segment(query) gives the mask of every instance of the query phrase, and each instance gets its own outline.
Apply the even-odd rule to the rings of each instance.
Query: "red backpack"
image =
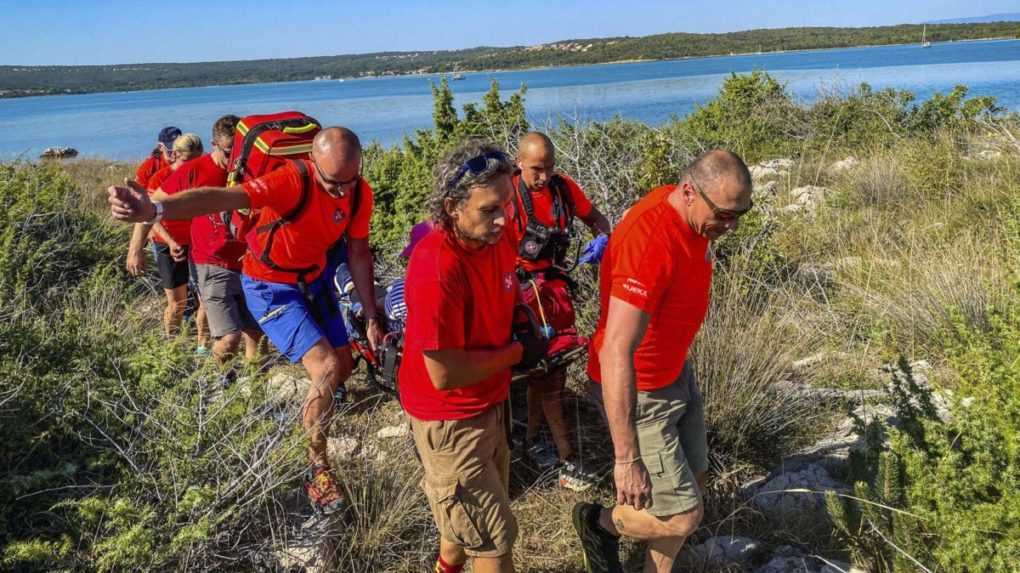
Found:
[[[290,161],[310,158],[313,138],[322,128],[314,118],[297,111],[289,111],[274,114],[252,115],[241,119],[236,127],[229,165],[227,186],[234,186],[259,177],[285,165]],[[246,239],[258,217],[248,210],[222,213],[223,220],[235,238]]]

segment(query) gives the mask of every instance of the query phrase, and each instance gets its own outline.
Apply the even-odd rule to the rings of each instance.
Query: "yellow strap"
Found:
[[[304,134],[314,130],[320,127],[316,124],[312,123],[307,124],[299,127],[287,127],[283,128],[282,132],[289,134]]]

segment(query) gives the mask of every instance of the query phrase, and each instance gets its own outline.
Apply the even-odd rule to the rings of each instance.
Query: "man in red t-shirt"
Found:
[[[631,208],[613,232],[600,268],[600,319],[591,343],[588,372],[593,399],[604,407],[614,447],[617,506],[608,509],[594,503],[578,503],[572,515],[590,571],[620,571],[617,540],[620,534],[647,542],[644,571],[669,572],[684,540],[696,530],[703,514],[701,488],[708,465],[706,437],[701,396],[687,359],[688,351],[708,311],[712,271],[710,242],[737,228],[738,219],[751,208],[751,178],[745,163],[730,151],[714,150],[700,156],[684,171],[679,184],[654,189]]]
[[[518,148],[517,171],[513,179],[515,212],[514,226],[519,242],[517,263],[527,302],[539,308],[535,311],[542,320],[548,319],[559,335],[574,327],[574,309],[564,263],[570,244],[574,216],[578,217],[596,234],[610,234],[610,225],[606,217],[594,207],[576,182],[564,173],[556,171],[555,147],[549,137],[539,132],[530,132],[520,139]],[[539,471],[546,471],[559,463],[559,485],[578,491],[588,490],[597,478],[574,456],[569,427],[563,416],[561,398],[566,379],[566,367],[551,372],[543,378],[529,380],[527,388],[528,415],[525,450]],[[555,452],[547,441],[538,439],[543,416],[548,423],[555,447]]]
[[[508,498],[509,454],[505,407],[514,363],[535,364],[545,353],[545,341],[535,335],[521,335],[518,342],[511,339],[514,310],[520,295],[515,272],[515,241],[509,229],[512,162],[497,146],[474,140],[454,149],[438,164],[433,209],[434,229],[417,243],[410,257],[405,288],[407,311],[404,354],[399,374],[400,401],[409,418],[417,451],[424,467],[423,486],[440,533],[440,551],[434,570],[440,573],[459,573],[469,555],[475,572],[512,571],[512,547],[518,531]]]
[[[345,505],[338,480],[327,459],[326,436],[335,408],[335,401],[345,395],[343,384],[354,368],[346,331],[323,270],[327,267],[327,251],[344,236],[348,238],[349,267],[365,311],[370,346],[375,349],[383,339],[375,303],[371,252],[368,244],[369,224],[373,202],[371,187],[361,178],[361,145],[356,135],[346,128],[334,127],[321,130],[313,140],[311,159],[292,162],[261,177],[233,187],[192,189],[154,202],[136,185],[108,188],[112,216],[123,221],[157,222],[162,219],[185,219],[232,210],[248,209],[259,214],[242,265],[242,284],[247,307],[276,348],[294,362],[302,362],[312,382],[304,404],[303,424],[310,441],[309,455],[311,466],[304,487],[314,507],[323,513],[334,513]]]
[[[245,304],[241,282],[241,260],[247,249],[244,241],[231,237],[223,212],[194,217],[190,222],[190,243],[189,256],[193,266],[196,284],[213,341],[212,354],[222,364],[236,353],[243,338],[246,358],[250,360],[256,358],[261,331]],[[226,115],[215,121],[212,130],[213,151],[180,167],[162,183],[159,190],[152,194],[153,200],[161,200],[182,191],[203,187],[222,187],[226,184],[228,163],[234,139],[234,132],[239,119],[236,115]],[[166,225],[180,222],[166,220]]]
[[[157,145],[151,152],[149,157],[140,164],[136,170],[136,175],[135,179],[138,184],[145,186],[153,175],[163,168],[169,165],[172,161],[172,147],[174,142],[182,133],[179,128],[171,126],[167,126],[160,131],[157,138]]]
[[[151,230],[155,260],[166,298],[166,305],[164,313],[164,331],[167,336],[172,336],[179,330],[186,306],[189,275],[188,250],[190,242],[190,221],[169,221],[153,226],[139,224],[135,226],[128,249],[126,266],[131,275],[138,276],[145,271],[144,244]],[[197,135],[191,133],[181,135],[171,144],[173,161],[150,177],[146,187],[150,194],[156,193],[167,179],[177,170],[191,160],[200,156],[203,150],[201,139]],[[204,313],[200,308],[196,321],[200,346],[204,346]]]

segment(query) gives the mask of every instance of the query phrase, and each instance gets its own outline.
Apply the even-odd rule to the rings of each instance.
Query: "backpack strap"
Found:
[[[554,220],[564,223],[561,229],[569,231],[573,221],[574,215],[574,210],[571,196],[565,180],[559,174],[553,174],[548,185],[553,192],[554,214]]]
[[[277,232],[283,225],[293,222],[302,214],[308,205],[311,189],[309,173],[304,161],[298,160],[289,160],[298,172],[302,183],[299,199],[293,208],[272,222],[256,227],[256,234],[267,234],[259,260],[268,267],[274,270],[298,274],[298,283],[303,283],[306,275],[316,270],[318,265],[297,268],[293,267],[285,267],[277,264],[272,260],[270,255],[274,239]]]

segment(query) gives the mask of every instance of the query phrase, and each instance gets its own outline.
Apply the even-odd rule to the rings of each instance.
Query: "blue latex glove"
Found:
[[[578,261],[581,264],[596,265],[600,263],[609,239],[608,235],[602,234],[591,240],[586,244]]]

